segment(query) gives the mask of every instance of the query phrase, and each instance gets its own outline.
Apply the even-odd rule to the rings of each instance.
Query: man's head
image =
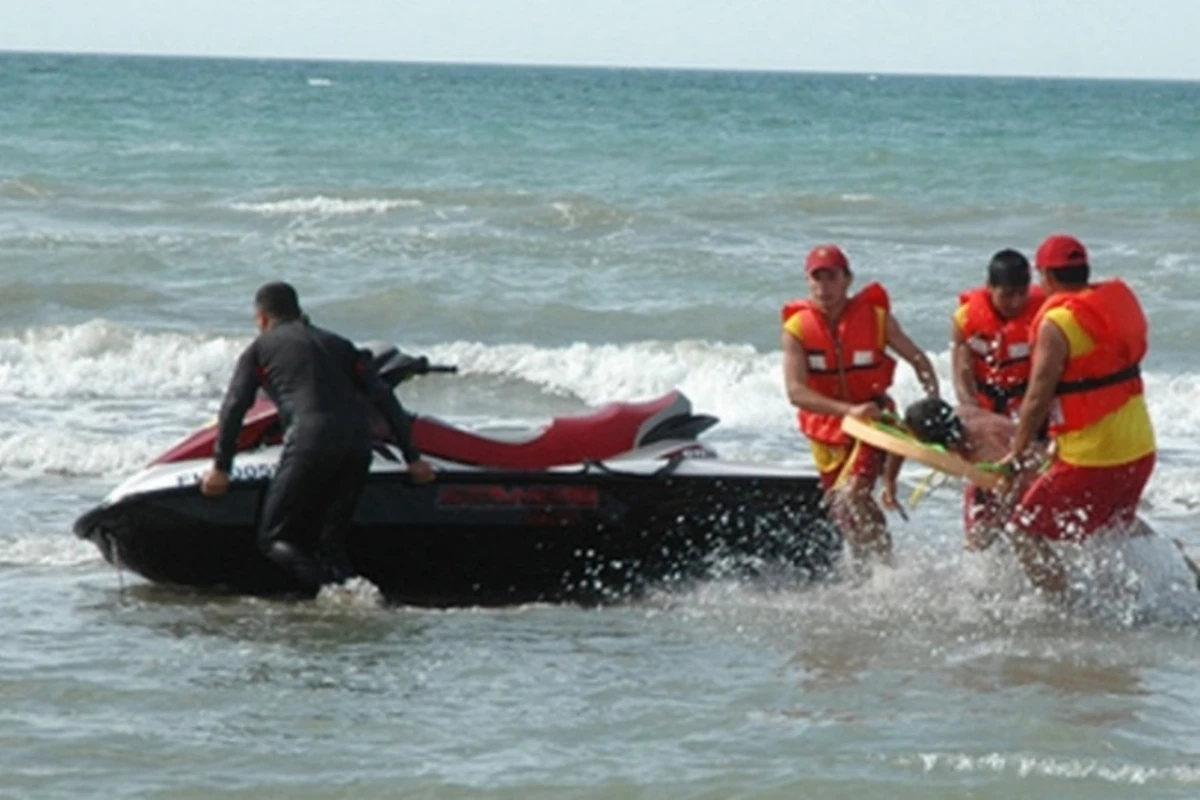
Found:
[[[255,305],[256,319],[260,330],[265,330],[276,322],[286,322],[298,319],[302,316],[297,293],[293,286],[285,282],[270,282],[261,286],[255,294]]]
[[[1056,234],[1047,238],[1038,249],[1035,258],[1036,266],[1040,273],[1043,284],[1050,294],[1065,291],[1075,291],[1087,287],[1090,277],[1090,269],[1087,251],[1083,244],[1076,238],[1063,234]]]
[[[917,438],[926,443],[940,445],[950,450],[958,450],[965,446],[965,431],[961,420],[949,404],[939,398],[926,398],[907,406],[904,417],[905,423]]]
[[[998,314],[1005,319],[1013,319],[1020,315],[1026,306],[1031,278],[1030,265],[1026,257],[1016,250],[1006,249],[994,254],[988,266],[988,289],[992,305]]]
[[[837,245],[827,244],[814,247],[806,257],[805,270],[811,298],[822,311],[828,314],[840,312],[847,298],[852,279],[849,262],[844,252]]]

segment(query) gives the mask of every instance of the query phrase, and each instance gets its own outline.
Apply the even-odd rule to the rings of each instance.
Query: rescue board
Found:
[[[921,442],[902,428],[878,421],[870,421],[847,415],[843,418],[841,428],[847,434],[877,448],[893,454],[914,460],[947,474],[963,478],[975,485],[985,489],[993,490],[997,488],[1002,478],[1001,472],[985,469],[939,447]]]

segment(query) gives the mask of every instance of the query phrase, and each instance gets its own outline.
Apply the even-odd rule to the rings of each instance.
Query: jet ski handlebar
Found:
[[[457,373],[457,365],[431,364],[427,356],[412,356],[401,351],[394,345],[386,343],[370,343],[362,349],[368,354],[380,377],[389,386],[394,387],[419,375]]]

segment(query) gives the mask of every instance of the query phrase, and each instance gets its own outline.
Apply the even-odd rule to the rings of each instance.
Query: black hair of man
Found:
[[[1075,266],[1059,267],[1047,271],[1053,276],[1054,280],[1066,289],[1079,289],[1086,288],[1090,279],[1090,267],[1087,263]]]
[[[988,267],[988,285],[994,287],[1023,289],[1028,287],[1031,282],[1031,268],[1028,259],[1018,251],[1011,249],[1003,249],[993,255]]]
[[[939,445],[949,448],[960,448],[965,442],[965,433],[962,422],[949,404],[939,398],[925,398],[909,405],[905,412],[904,419],[906,425],[918,439],[926,443]]]
[[[255,304],[265,315],[273,320],[284,322],[300,318],[302,314],[299,304],[297,292],[293,286],[285,282],[280,281],[263,284],[255,294]]]

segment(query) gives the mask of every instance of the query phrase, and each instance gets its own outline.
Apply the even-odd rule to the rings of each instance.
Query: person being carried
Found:
[[[1027,258],[1017,250],[1005,249],[994,254],[988,266],[986,285],[960,294],[960,305],[952,316],[952,378],[961,416],[974,414],[966,409],[977,409],[1016,419],[1022,397],[1027,389],[1031,364],[1032,336],[1030,326],[1045,299],[1042,288],[1031,284],[1031,269]],[[992,539],[988,532],[975,533],[975,528],[984,522],[992,525],[1001,501],[995,492],[969,484],[964,489],[963,518],[969,548]]]
[[[259,335],[240,355],[220,410],[213,466],[202,479],[201,491],[211,497],[225,493],[244,416],[261,386],[278,408],[286,432],[279,465],[267,489],[260,514],[256,541],[262,552],[310,590],[347,580],[355,573],[345,550],[345,541],[359,496],[368,476],[372,455],[368,410],[364,396],[381,412],[406,461],[411,479],[419,484],[435,479],[434,471],[412,442],[411,417],[400,405],[393,392],[379,378],[368,357],[343,337],[310,324],[301,311],[296,290],[288,283],[274,282],[262,285],[255,295],[255,314]]]
[[[1067,585],[1062,563],[1049,544],[1053,541],[1079,542],[1103,530],[1137,531],[1136,507],[1156,464],[1156,440],[1145,398],[1140,364],[1148,349],[1148,323],[1134,292],[1120,279],[1091,283],[1088,255],[1084,245],[1074,237],[1060,234],[1048,237],[1038,249],[1035,262],[1049,296],[1033,323],[1035,339],[1029,388],[1022,403],[1015,436],[1004,461],[1017,470],[1030,469],[1029,451],[1047,420],[1055,449],[1053,463],[1023,493],[1007,526],[1014,549],[1033,585],[1048,594],[1062,594]]]
[[[1008,417],[968,405],[952,408],[941,400],[925,399],[911,404],[905,411],[904,424],[913,435],[924,443],[939,445],[973,463],[996,463],[1009,454],[1017,425]],[[1040,471],[1033,469],[1019,471],[1001,493],[996,494],[997,501],[968,533],[967,546],[968,550],[982,550],[991,545],[1005,530],[1005,526],[1015,504],[1037,479]],[[904,458],[892,456],[885,473],[882,499],[886,507],[895,502],[897,476]],[[1177,550],[1195,585],[1200,590],[1200,567],[1190,555],[1180,539],[1172,539],[1170,543]],[[1041,461],[1044,466],[1051,455],[1050,447],[1043,441],[1032,445],[1027,452],[1031,462]],[[1154,532],[1142,519],[1136,518],[1130,533],[1135,536],[1153,536]]]
[[[903,419],[906,428],[923,443],[937,445],[973,464],[989,464],[999,462],[1008,454],[1016,431],[1016,423],[1007,416],[970,404],[963,404],[953,408],[942,399],[926,398],[913,403],[906,408]],[[977,551],[988,548],[1002,531],[1015,499],[1036,477],[1036,471],[1021,472],[1018,480],[1010,483],[1005,493],[986,491],[988,502],[980,505],[965,529],[967,550]],[[886,466],[881,500],[886,508],[897,507],[897,478],[904,459],[891,454]],[[1044,446],[1039,450],[1031,447],[1030,458],[1046,458]],[[967,486],[969,491],[980,487]]]
[[[847,415],[877,420],[884,409],[893,406],[887,394],[893,382],[896,361],[887,353],[890,348],[911,364],[928,396],[938,396],[939,385],[932,365],[891,313],[889,295],[879,283],[870,283],[852,297],[849,292],[853,277],[847,257],[836,245],[819,245],[810,251],[804,265],[810,296],[788,302],[782,309],[783,378],[788,399],[798,410],[799,428],[808,439],[830,509],[854,556],[890,560],[891,544],[884,515],[872,494],[885,461],[882,452],[841,432],[841,419]]]

